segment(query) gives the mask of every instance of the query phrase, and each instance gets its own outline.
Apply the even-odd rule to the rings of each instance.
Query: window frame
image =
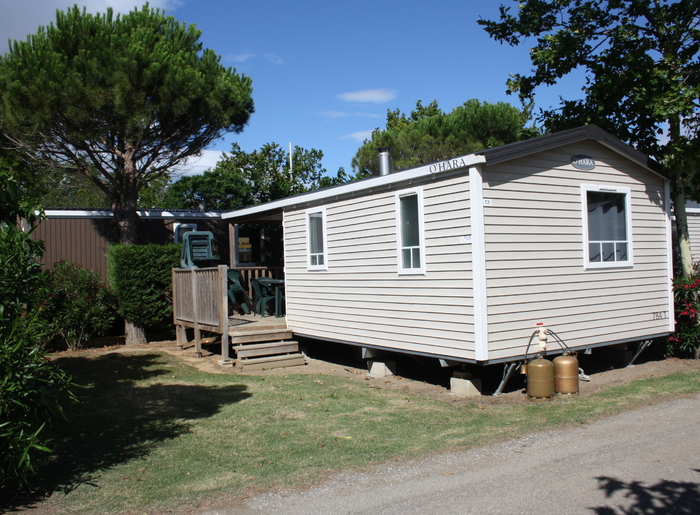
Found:
[[[396,192],[395,197],[395,204],[397,256],[397,267],[399,275],[425,275],[426,271],[425,260],[424,216],[423,193],[422,187],[417,187]],[[418,246],[418,255],[420,262],[420,267],[404,268],[402,256],[404,248],[402,244],[403,239],[401,211],[401,199],[409,196],[416,196],[417,200],[418,216],[418,235],[419,239]],[[409,247],[413,249],[417,247]]]
[[[326,221],[326,210],[324,206],[307,209],[305,213],[306,227],[306,240],[307,270],[311,271],[318,270],[327,270],[328,268],[327,230]],[[321,214],[322,240],[322,253],[311,253],[311,225],[310,221],[313,214]],[[323,256],[323,264],[312,264],[312,256],[317,256],[319,255]]]
[[[581,200],[583,236],[583,261],[584,269],[619,268],[629,268],[634,266],[633,253],[632,222],[631,195],[631,189],[625,186],[590,184],[581,184]],[[594,262],[590,261],[589,217],[588,208],[588,192],[593,192],[612,193],[624,195],[626,240],[627,248],[627,255],[628,259],[623,261],[604,261]]]

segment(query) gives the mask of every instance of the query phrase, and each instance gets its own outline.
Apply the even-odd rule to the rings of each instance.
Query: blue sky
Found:
[[[252,78],[256,111],[242,134],[231,134],[212,146],[188,172],[195,173],[214,166],[221,151],[228,151],[235,140],[245,151],[253,151],[268,142],[323,150],[323,166],[333,175],[341,166],[350,172],[350,161],[363,140],[375,127],[384,127],[387,109],[410,113],[419,98],[425,105],[435,99],[446,113],[470,98],[491,102],[504,101],[519,105],[517,96],[505,94],[505,83],[510,73],[527,74],[531,67],[526,46],[514,48],[494,42],[476,22],[479,17],[496,20],[500,3],[517,7],[514,1],[435,0],[425,1],[356,0],[349,2],[326,0],[150,0],[151,7],[165,8],[167,14],[202,30],[202,43],[221,56],[223,63]],[[69,0],[0,0],[0,53],[7,52],[7,39],[22,39],[53,20],[56,10],[72,4]],[[538,92],[535,106],[544,108],[558,104],[559,94],[567,98],[577,97],[581,86],[572,80]],[[78,0],[92,12],[104,11],[109,4],[118,12],[127,12],[140,3],[133,0]]]

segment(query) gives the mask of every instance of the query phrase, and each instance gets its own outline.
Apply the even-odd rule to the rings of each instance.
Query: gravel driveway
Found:
[[[531,435],[521,439],[463,452],[438,455],[421,461],[383,464],[365,473],[342,473],[332,476],[323,484],[308,489],[263,494],[202,515],[411,514],[568,514],[700,514],[700,395],[663,403],[578,427]]]

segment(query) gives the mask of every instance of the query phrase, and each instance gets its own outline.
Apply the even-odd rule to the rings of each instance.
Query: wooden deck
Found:
[[[235,363],[229,356],[231,347],[236,354],[236,362],[245,369],[255,370],[305,364],[305,357],[298,349],[298,342],[292,341],[292,333],[287,327],[285,318],[272,316],[264,317],[252,314],[228,316],[229,310],[227,267],[222,265],[216,267],[206,268],[172,269],[173,289],[173,317],[177,335],[178,348],[182,350],[186,337],[186,328],[194,328],[196,357],[201,357],[201,330],[221,334],[221,362],[226,363]]]

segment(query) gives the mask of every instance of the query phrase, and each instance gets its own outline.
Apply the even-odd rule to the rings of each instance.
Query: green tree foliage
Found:
[[[35,305],[39,289],[43,284],[40,272],[40,259],[43,254],[43,242],[32,239],[29,233],[25,233],[13,224],[0,224],[0,330],[8,328],[14,320],[27,316],[28,311]]]
[[[415,108],[408,117],[397,108],[393,111],[387,109],[386,131],[401,131],[407,128],[412,123],[419,120],[435,116],[439,116],[443,114],[442,110],[438,106],[437,100],[433,100],[428,106],[423,106],[421,100],[417,100]]]
[[[3,140],[0,136],[0,224],[15,224],[19,218],[25,219],[31,224],[35,223],[41,212],[41,205],[39,201],[43,190],[39,182],[40,172],[35,168],[28,165],[20,160],[18,155],[6,148],[2,148]]]
[[[537,87],[556,84],[561,78],[576,70],[585,71],[586,81],[582,86],[583,100],[562,100],[558,107],[543,111],[539,116],[549,130],[559,130],[590,123],[595,123],[665,165],[673,178],[674,202],[680,242],[683,274],[690,277],[692,270],[685,209],[686,189],[696,199],[700,198],[700,182],[696,173],[699,147],[700,96],[700,3],[696,0],[662,1],[652,0],[582,1],[574,0],[533,0],[517,2],[517,11],[513,14],[510,7],[501,6],[499,21],[479,21],[492,38],[512,46],[537,39],[530,53],[534,68],[531,76],[515,75],[507,81],[508,91],[518,92],[522,100],[532,101]]]
[[[387,112],[386,130],[375,129],[370,140],[366,140],[357,152],[352,161],[353,172],[357,178],[379,174],[377,153],[376,149],[380,147],[391,147],[393,169],[399,170],[434,162],[525,139],[535,135],[534,129],[526,129],[525,125],[530,117],[529,109],[521,110],[502,102],[493,104],[476,100],[470,100],[455,108],[452,112],[445,114],[439,109],[436,100],[425,107],[420,100],[416,104],[416,108],[408,118],[398,110]]]
[[[35,159],[48,161],[87,178],[106,196],[119,224],[122,243],[135,243],[137,233],[137,205],[141,190],[187,158],[196,154],[227,132],[241,132],[253,111],[251,79],[221,65],[219,56],[198,41],[202,32],[147,6],[123,16],[115,15],[110,8],[105,14],[91,15],[76,6],[65,12],[58,12],[55,23],[40,29],[25,41],[12,41],[10,51],[0,59],[0,127],[17,148]]]
[[[44,427],[57,417],[63,416],[62,403],[75,398],[71,390],[75,386],[72,377],[46,359],[44,352],[33,340],[35,334],[32,327],[32,318],[25,320],[17,318],[8,326],[0,329],[0,498],[17,493],[16,489],[27,481],[28,477],[33,471],[33,457],[50,451],[47,438],[43,433]]]
[[[146,342],[140,338],[145,329],[154,330],[161,330],[169,326],[172,320],[172,268],[180,266],[181,245],[170,244],[166,245],[130,245],[116,244],[111,246],[107,255],[109,284],[117,301],[117,310],[120,315],[138,325],[141,330],[135,335],[131,333],[126,335],[127,344]]]
[[[26,185],[15,178],[14,172],[5,168],[0,168],[0,330],[7,330],[14,320],[23,316],[34,303],[38,289],[41,285],[39,260],[43,254],[43,242],[33,240],[30,236],[31,230],[25,234],[17,225],[19,218],[34,223],[39,217],[40,209],[27,190]]]
[[[33,325],[37,315],[38,294],[43,284],[39,261],[43,253],[43,244],[32,239],[29,232],[25,233],[15,224],[18,217],[31,221],[36,220],[38,207],[27,193],[26,185],[15,179],[13,172],[4,167],[0,171],[0,497],[14,493],[18,485],[24,483],[33,469],[32,460],[37,453],[48,452],[47,441],[42,432],[46,424],[61,411],[61,402],[71,397],[72,379],[60,369],[46,360],[41,346],[36,343],[36,332]]]
[[[63,169],[49,169],[42,174],[41,192],[41,201],[45,208],[110,208],[110,198],[101,190],[86,176],[67,172]],[[137,205],[138,209],[152,209],[158,207],[169,184],[170,178],[167,174],[152,180],[140,190]]]
[[[224,154],[213,170],[209,170],[200,175],[183,177],[174,183],[167,189],[161,207],[168,209],[199,209],[204,206],[208,209],[233,209],[243,206],[250,206],[345,182],[349,179],[341,168],[335,177],[326,176],[326,170],[322,166],[323,151],[313,149],[309,150],[296,146],[292,154],[292,164],[291,171],[288,152],[276,143],[267,143],[260,149],[249,153],[242,150],[238,144],[234,143],[229,154]]]
[[[106,208],[110,206],[109,197],[94,184],[88,177],[70,172],[49,162],[44,163],[30,162],[20,153],[12,149],[12,143],[0,134],[0,169],[13,174],[24,198],[31,198],[34,203],[49,208]],[[151,184],[143,189],[149,189]]]
[[[250,204],[250,189],[242,173],[225,173],[218,166],[213,170],[207,170],[202,175],[184,176],[168,186],[159,207],[166,209],[198,209],[227,210]]]

